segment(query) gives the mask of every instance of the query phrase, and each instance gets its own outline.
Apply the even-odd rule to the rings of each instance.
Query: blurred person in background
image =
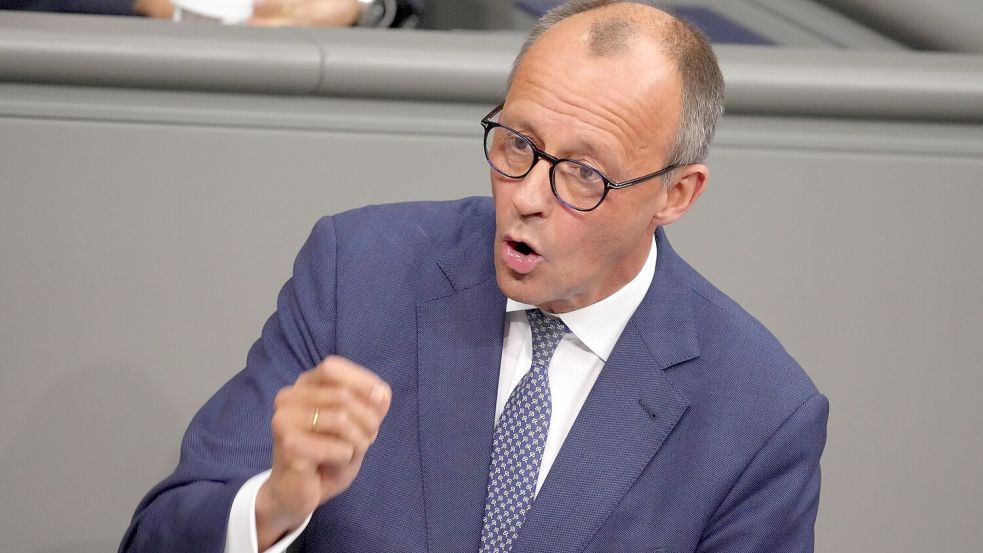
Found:
[[[247,20],[248,24],[266,26],[314,26],[337,27],[357,26],[376,27],[415,27],[423,10],[425,0],[253,0],[253,16]],[[161,19],[173,19],[175,14],[175,5],[169,0],[0,0],[0,9],[45,12],[105,15],[140,16]],[[207,20],[212,18],[206,16],[183,19]]]

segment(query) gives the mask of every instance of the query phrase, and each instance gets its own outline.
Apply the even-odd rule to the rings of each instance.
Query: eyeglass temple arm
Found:
[[[504,108],[504,102],[498,105],[482,118],[482,123],[489,121],[491,117],[492,117],[498,112]]]
[[[623,182],[610,182],[608,187],[612,189],[621,189],[665,174],[674,169],[678,168],[681,164],[675,163],[677,164],[672,164],[656,172]]]

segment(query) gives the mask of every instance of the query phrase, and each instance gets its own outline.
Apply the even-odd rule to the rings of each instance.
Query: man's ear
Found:
[[[709,178],[709,168],[702,164],[685,165],[674,171],[673,182],[668,185],[665,191],[666,201],[663,207],[656,213],[655,218],[659,226],[667,225],[681,218],[692,206],[703,192]]]

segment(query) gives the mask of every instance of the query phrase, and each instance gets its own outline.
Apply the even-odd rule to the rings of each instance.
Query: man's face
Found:
[[[590,26],[583,14],[564,21],[550,30],[531,48],[519,66],[499,120],[532,140],[540,148],[556,157],[581,161],[595,167],[614,181],[623,181],[662,169],[677,127],[681,103],[680,82],[670,62],[654,43],[642,38],[626,52],[600,57],[589,57],[585,46]],[[619,190],[611,190],[597,209],[584,213],[562,206],[552,193],[549,181],[549,163],[542,159],[524,179],[511,179],[490,171],[496,210],[495,270],[499,286],[508,297],[555,312],[566,312],[590,305],[612,294],[636,275],[648,256],[655,226],[668,223],[663,214],[667,196],[661,177]]]

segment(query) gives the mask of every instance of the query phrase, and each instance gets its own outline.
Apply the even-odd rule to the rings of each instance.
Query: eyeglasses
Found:
[[[604,200],[609,190],[625,188],[664,175],[681,164],[671,164],[656,172],[623,182],[613,181],[591,166],[575,160],[557,158],[541,150],[528,138],[517,131],[490,119],[503,109],[504,104],[500,104],[481,120],[484,131],[484,154],[491,168],[503,176],[513,179],[523,179],[542,158],[550,163],[549,175],[552,192],[563,205],[575,210],[585,212],[596,209]]]

